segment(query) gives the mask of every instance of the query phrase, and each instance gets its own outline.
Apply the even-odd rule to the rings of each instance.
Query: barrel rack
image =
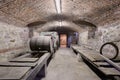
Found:
[[[74,51],[78,54],[80,54],[81,58],[82,56],[83,61],[85,61],[88,65],[89,66],[90,66],[93,71],[104,80],[109,80],[107,79],[112,80],[120,80],[120,62],[118,61],[115,62],[111,60],[97,52],[92,50],[93,49],[89,49],[81,46],[76,45],[72,45],[71,47],[73,50]]]
[[[42,53],[44,52],[40,53],[42,52],[35,52],[35,55],[31,54],[34,52],[29,52],[31,53],[26,53],[23,55],[16,58],[10,60],[6,62],[1,62],[0,65],[0,80],[39,80],[36,78],[40,78],[39,79],[40,80],[41,77],[44,77],[46,74],[46,67],[48,63],[48,61],[51,55],[50,53],[46,52]]]

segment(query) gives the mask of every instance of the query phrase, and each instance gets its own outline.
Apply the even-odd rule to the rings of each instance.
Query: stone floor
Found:
[[[81,58],[79,62],[78,63],[77,57],[72,50],[73,49],[67,48],[60,48],[56,53],[55,58],[54,56],[54,60],[53,58],[48,66],[47,70],[47,74],[45,78],[41,80],[102,80],[86,65],[82,60]]]

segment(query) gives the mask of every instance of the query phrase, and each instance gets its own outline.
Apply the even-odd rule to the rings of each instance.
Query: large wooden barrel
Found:
[[[53,46],[53,42],[51,36],[40,36],[36,37],[33,37],[30,41],[30,49],[33,51],[41,51],[46,50],[52,53],[54,53]]]
[[[118,57],[119,51],[118,47],[117,46],[117,45],[112,42],[108,42],[104,44],[103,44],[100,49],[100,54],[104,55],[106,57],[112,60],[114,60]]]
[[[30,44],[29,42],[30,46],[30,49],[33,51],[37,51],[36,43],[37,37],[32,38],[30,40]]]
[[[58,33],[53,31],[54,32],[42,32],[41,31],[40,36],[51,36],[53,41],[54,51],[56,51],[59,47],[59,38]]]

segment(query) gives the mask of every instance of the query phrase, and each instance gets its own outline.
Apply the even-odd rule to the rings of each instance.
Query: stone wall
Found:
[[[88,31],[86,31],[79,34],[79,42],[78,40],[79,45],[87,45],[88,41]]]
[[[99,17],[98,17],[95,19],[99,22],[96,24],[97,29],[95,30],[95,34],[91,36],[93,37],[91,38],[88,37],[92,34],[89,34],[94,32],[90,31],[92,32],[88,31],[90,30],[80,33],[79,38],[79,45],[85,46],[89,48],[93,49],[99,52],[100,50],[100,48],[104,43],[109,42],[114,42],[119,48],[119,53],[120,51],[120,17],[119,19],[120,13],[120,7],[115,8],[117,9],[113,9],[115,10],[110,12],[112,13],[107,12],[109,13],[104,14]]]
[[[79,36],[79,45],[81,45],[88,48],[95,50],[99,52],[102,45],[107,42],[114,42],[118,47],[120,52],[120,24],[115,24],[117,25],[113,24],[115,25],[111,24],[108,24],[110,25],[105,25],[101,27],[98,27],[96,31],[95,32],[94,38],[90,38],[90,40],[88,37],[89,33],[88,35],[88,31],[80,33]]]
[[[39,36],[41,34],[38,32],[34,31],[33,34],[33,36]]]
[[[17,25],[17,27],[13,25],[1,22],[0,23],[0,61],[5,61],[19,55],[19,54],[28,50],[29,50],[28,42],[29,38],[29,29],[26,27],[18,27]]]

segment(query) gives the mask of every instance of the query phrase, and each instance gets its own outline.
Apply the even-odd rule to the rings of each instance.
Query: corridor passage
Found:
[[[73,49],[67,48],[60,48],[56,53],[55,57],[52,59],[48,66],[47,70],[47,74],[45,78],[41,80],[100,80],[100,78],[86,65],[82,60],[81,58],[80,62],[78,62],[76,54],[73,54],[75,53],[71,50]]]

